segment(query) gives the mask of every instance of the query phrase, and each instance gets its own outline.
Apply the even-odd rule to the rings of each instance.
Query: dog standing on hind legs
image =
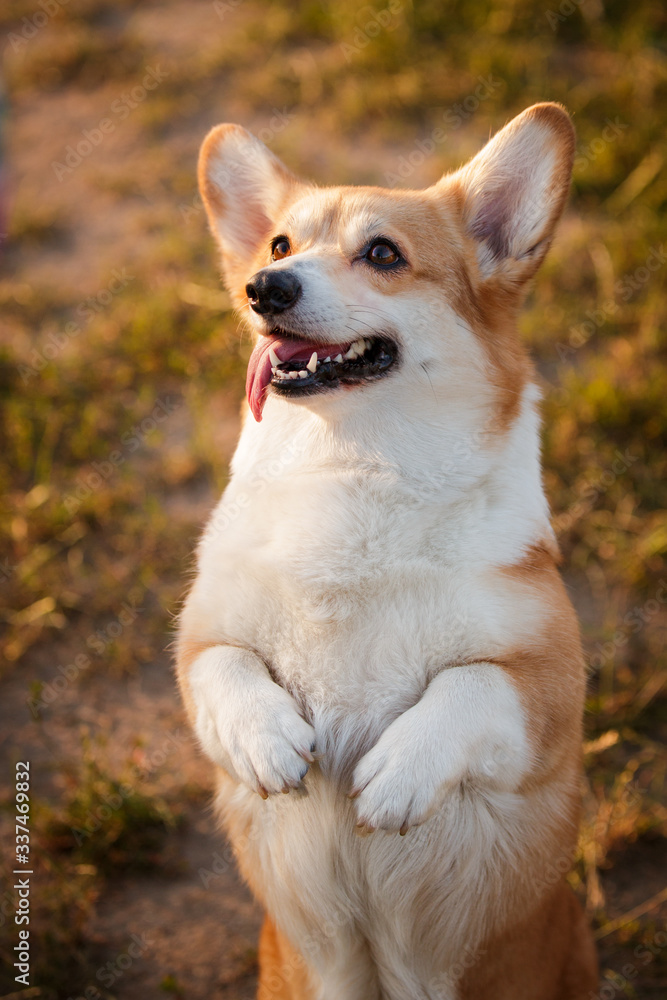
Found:
[[[568,115],[556,104],[540,104],[511,120],[468,164],[422,192],[348,187],[318,188],[293,176],[261,142],[237,125],[219,125],[205,138],[200,157],[200,187],[232,299],[256,336],[247,377],[248,410],[226,490],[198,545],[198,572],[180,618],[177,676],[199,744],[219,768],[219,810],[242,871],[268,914],[260,944],[260,998],[292,1000],[587,1000],[597,983],[594,948],[582,913],[564,878],[575,847],[579,811],[584,667],[575,617],[557,570],[558,552],[540,479],[538,389],[515,325],[524,290],[545,256],[569,189],[575,137]]]

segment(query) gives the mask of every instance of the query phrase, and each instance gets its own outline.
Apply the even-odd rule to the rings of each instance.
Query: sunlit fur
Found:
[[[565,879],[577,833],[584,672],[576,622],[556,569],[557,553],[540,474],[538,389],[514,324],[526,283],[544,257],[567,194],[574,145],[570,119],[557,105],[537,105],[510,123],[465,167],[425,191],[314,187],[297,179],[260,143],[238,126],[219,126],[206,138],[200,161],[201,188],[232,297],[255,334],[268,333],[271,325],[248,309],[244,285],[260,267],[295,269],[304,291],[296,306],[279,317],[284,330],[331,345],[377,334],[392,338],[400,358],[386,378],[294,400],[269,392],[261,423],[246,415],[228,486],[206,529],[198,549],[198,574],[180,618],[177,669],[185,703],[202,748],[219,767],[219,810],[244,874],[268,913],[260,951],[260,997],[289,1000],[580,1000],[596,987],[595,962],[589,933]],[[406,257],[406,266],[388,274],[373,269],[358,253],[369,237],[390,237]],[[269,241],[278,234],[290,238],[293,255],[271,264]],[[300,785],[312,743],[318,756]]]

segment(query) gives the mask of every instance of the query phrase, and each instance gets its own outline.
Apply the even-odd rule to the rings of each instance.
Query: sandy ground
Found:
[[[62,763],[78,753],[81,730],[105,737],[105,755],[109,761],[125,761],[129,751],[140,739],[142,760],[153,793],[172,798],[182,794],[185,805],[180,824],[168,836],[161,854],[163,868],[145,875],[130,874],[110,879],[96,904],[94,917],[87,931],[99,957],[100,969],[109,971],[109,962],[114,976],[113,992],[128,1000],[147,1000],[165,995],[158,985],[167,977],[173,977],[185,997],[200,1000],[213,996],[241,1000],[253,997],[256,980],[256,948],[261,912],[236,874],[230,850],[218,830],[209,807],[212,769],[193,744],[176,693],[169,659],[144,667],[134,679],[116,679],[97,674],[65,690],[37,725],[26,705],[25,688],[20,675],[6,682],[0,711],[2,774],[11,774],[15,760],[29,758],[34,779],[34,794],[56,799],[64,786]],[[126,969],[124,956],[132,944],[140,953]],[[36,675],[51,677],[51,663],[44,662]]]

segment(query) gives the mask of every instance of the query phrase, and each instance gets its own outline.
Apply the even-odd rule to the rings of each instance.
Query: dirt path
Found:
[[[65,689],[37,724],[26,706],[25,687],[19,675],[5,682],[0,715],[0,765],[3,776],[12,773],[15,760],[29,758],[35,779],[34,793],[46,799],[58,799],[65,787],[63,764],[78,757],[82,729],[95,741],[103,741],[105,762],[119,770],[133,747],[141,746],[139,763],[146,772],[145,791],[183,804],[178,823],[161,845],[161,867],[143,875],[132,872],[106,880],[86,933],[99,965],[90,987],[107,986],[126,1000],[157,1000],[166,994],[159,984],[172,983],[174,993],[196,1000],[212,997],[246,1000],[254,995],[257,939],[261,913],[237,877],[229,848],[216,826],[209,807],[212,769],[193,744],[177,696],[168,659],[143,668],[134,678],[110,678],[98,673]],[[37,673],[50,679],[53,666],[45,661]],[[84,886],[87,876],[86,865],[77,874]],[[94,812],[90,818],[90,829],[98,820]],[[100,811],[99,822],[104,822],[106,813]]]

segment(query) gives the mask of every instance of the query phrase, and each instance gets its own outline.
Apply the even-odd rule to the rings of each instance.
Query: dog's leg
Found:
[[[259,964],[258,1000],[316,1000],[317,992],[308,969],[304,960],[277,929],[268,916],[263,923],[260,937],[258,958]]]
[[[582,910],[570,887],[562,881],[554,889],[525,920],[519,922],[487,942],[484,947],[485,957],[467,971],[458,984],[457,1000],[587,1000],[594,995],[598,982],[597,960],[591,932]]]
[[[215,644],[201,653],[192,661],[187,678],[189,701],[194,728],[204,751],[232,777],[265,797],[299,785],[313,759],[315,734],[313,728],[303,719],[293,698],[271,678],[264,663],[250,650]],[[181,684],[185,680],[181,670]]]
[[[379,1000],[380,995],[375,968],[365,942],[359,939],[346,939],[340,948],[330,955],[328,961],[316,963],[318,971],[311,967],[275,926],[270,919],[266,918],[261,932],[259,948],[259,977],[258,1000],[365,1000]]]
[[[320,971],[322,988],[317,1000],[380,1000],[381,996],[376,967],[370,955],[366,942],[361,939],[350,939],[338,953],[332,962]]]
[[[498,790],[515,791],[530,767],[531,759],[523,712],[518,693],[504,669],[490,662],[444,669],[434,678],[418,703],[401,715],[387,728],[373,748],[361,759],[354,772],[352,795],[357,798],[358,821],[367,827],[406,831],[409,827],[423,822],[438,808],[448,790],[469,777]]]

